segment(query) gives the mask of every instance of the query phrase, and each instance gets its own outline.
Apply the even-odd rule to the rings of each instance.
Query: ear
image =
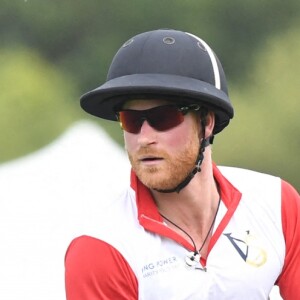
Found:
[[[209,137],[213,135],[213,131],[215,124],[215,114],[211,111],[210,110],[207,114],[206,119],[205,138]]]

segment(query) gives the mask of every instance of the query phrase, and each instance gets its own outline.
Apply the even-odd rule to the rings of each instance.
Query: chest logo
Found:
[[[228,239],[243,260],[248,264],[255,267],[259,267],[263,265],[267,260],[267,254],[265,250],[263,249],[259,239],[252,235],[249,230],[248,230],[243,233],[238,235],[233,236],[232,233],[226,233],[224,234]]]
[[[143,276],[144,278],[159,274],[168,272],[174,270],[179,267],[179,262],[177,258],[178,257],[172,256],[167,258],[154,261],[143,266],[142,271]]]

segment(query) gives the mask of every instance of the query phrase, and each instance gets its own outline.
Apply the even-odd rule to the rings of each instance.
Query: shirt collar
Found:
[[[159,213],[153,197],[150,191],[137,177],[134,171],[132,169],[131,174],[131,186],[136,194],[136,198],[138,213],[138,218],[140,222],[142,217],[147,217],[147,218],[161,222],[162,219]],[[224,204],[227,208],[235,209],[237,206],[241,197],[240,191],[235,188],[223,175],[218,167],[213,163],[213,175],[219,187],[221,199]]]

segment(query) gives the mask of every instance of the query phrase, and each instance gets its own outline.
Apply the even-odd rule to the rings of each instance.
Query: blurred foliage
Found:
[[[2,0],[0,6],[0,53],[1,69],[0,110],[1,138],[0,162],[14,158],[39,148],[51,141],[76,119],[85,117],[95,121],[108,131],[118,142],[122,143],[122,134],[117,124],[87,116],[80,111],[78,103],[79,95],[99,85],[104,81],[111,60],[122,43],[137,33],[158,28],[173,28],[191,32],[205,39],[214,49],[221,60],[228,78],[231,97],[236,110],[236,115],[229,128],[216,138],[214,153],[216,159],[219,163],[246,167],[282,176],[290,181],[299,189],[300,183],[297,174],[299,163],[297,155],[299,151],[299,108],[297,84],[299,80],[299,37],[300,0],[290,0],[286,2],[280,0],[267,1],[251,0],[238,1],[182,0],[163,0],[159,1],[141,0],[122,1],[118,0],[53,0],[49,1],[31,0]]]
[[[131,0],[127,1],[117,0],[106,1],[102,0],[53,0],[49,1],[31,0],[2,0],[0,15],[0,33],[1,41],[8,43],[19,41],[37,49],[52,62],[64,67],[76,81],[81,91],[89,90],[91,86],[96,86],[105,79],[107,70],[111,60],[119,46],[131,36],[144,31],[159,28],[174,28],[192,32],[204,38],[216,51],[222,62],[229,77],[233,80],[238,80],[245,77],[245,71],[253,64],[253,56],[260,46],[268,36],[286,30],[293,22],[299,18],[300,10],[300,0],[289,0],[288,3],[281,0],[264,1],[254,0],[237,1],[233,0],[221,1],[201,0],[162,0],[158,1],[142,0]]]
[[[61,133],[70,123],[74,121],[79,114],[75,112],[72,100],[75,96],[74,92],[75,88],[69,83],[60,71],[56,69],[43,59],[27,49],[0,49],[0,66],[1,64],[0,77],[1,86],[0,93],[0,137],[1,143],[0,158],[0,162],[20,156],[35,150],[47,144]]]
[[[216,137],[216,145],[214,153],[220,163],[244,167],[270,173],[282,177],[295,185],[299,190],[300,184],[298,173],[300,166],[299,154],[300,144],[300,126],[299,117],[300,113],[299,96],[300,44],[300,26],[294,25],[292,29],[265,42],[265,47],[257,54],[256,62],[251,73],[251,80],[248,86],[242,89],[235,87],[231,98],[235,107],[236,115],[229,127],[221,135]]]

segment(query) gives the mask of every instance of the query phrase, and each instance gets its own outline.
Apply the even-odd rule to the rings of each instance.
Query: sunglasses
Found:
[[[182,123],[186,114],[191,110],[196,111],[200,110],[200,106],[195,104],[191,105],[185,106],[167,105],[164,105],[145,110],[133,110],[129,109],[121,110],[116,113],[117,118],[123,130],[127,131],[127,132],[136,134],[140,132],[142,126],[144,121],[146,120],[152,128],[158,131],[165,131],[175,127]]]

